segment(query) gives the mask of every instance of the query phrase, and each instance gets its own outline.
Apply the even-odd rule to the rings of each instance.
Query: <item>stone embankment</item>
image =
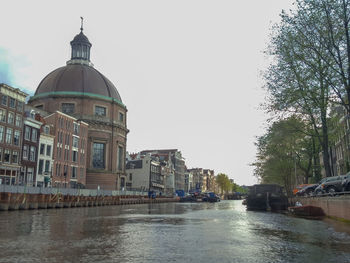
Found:
[[[350,195],[341,195],[339,196],[332,196],[310,197],[298,197],[292,198],[291,202],[294,203],[298,201],[303,205],[310,205],[314,206],[321,207],[326,215],[326,216],[331,217],[336,219],[345,220],[350,222]]]
[[[138,204],[153,203],[172,202],[179,201],[175,198],[159,197],[155,199],[151,199],[143,192],[112,191],[82,190],[73,189],[37,188],[33,187],[27,188],[11,186],[0,186],[0,211],[14,210],[33,209],[60,208],[83,207],[97,206],[114,205]]]

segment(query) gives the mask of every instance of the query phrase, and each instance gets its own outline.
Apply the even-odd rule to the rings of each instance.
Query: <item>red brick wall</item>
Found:
[[[74,98],[58,97],[54,97],[52,98],[44,98],[35,100],[30,103],[32,106],[43,105],[43,110],[50,112],[61,111],[61,107],[62,103],[75,103],[75,113],[71,116],[85,121],[89,124],[88,131],[88,136],[86,146],[87,148],[85,156],[86,162],[86,187],[95,189],[99,184],[102,189],[118,190],[120,184],[118,179],[121,176],[125,176],[125,166],[122,172],[117,170],[118,150],[118,146],[122,146],[124,150],[123,159],[125,159],[126,147],[126,138],[127,134],[126,123],[126,114],[127,110],[119,104],[97,99],[85,98],[78,97]],[[106,143],[105,166],[106,168],[102,170],[93,169],[91,157],[93,142],[96,141]],[[89,118],[94,117],[94,113],[95,105],[106,107],[107,111],[105,120],[109,123],[107,125],[92,121],[88,121]],[[124,127],[116,125],[111,126],[112,123],[117,124],[119,119],[119,112],[124,113]],[[54,148],[56,148],[56,140]]]

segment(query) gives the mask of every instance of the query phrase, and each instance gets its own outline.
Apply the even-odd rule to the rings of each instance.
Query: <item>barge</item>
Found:
[[[247,207],[247,210],[270,211],[279,211],[286,210],[288,206],[288,197],[284,194],[283,189],[280,185],[274,184],[257,184],[249,187],[249,192],[245,200],[245,203]]]

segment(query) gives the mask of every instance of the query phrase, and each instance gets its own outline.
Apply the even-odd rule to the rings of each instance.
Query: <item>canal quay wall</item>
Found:
[[[303,205],[310,205],[314,206],[321,207],[326,215],[326,216],[331,217],[336,219],[345,220],[350,222],[350,195],[344,195],[340,196],[332,196],[310,197],[298,197],[292,198],[291,203],[296,203],[294,202],[298,201]]]
[[[18,186],[0,185],[0,211],[15,210],[37,209],[58,208],[85,207],[95,206],[116,205],[136,204],[155,203],[172,202],[179,201],[175,198],[163,197],[158,197],[155,199],[150,199],[147,192],[125,191],[92,190],[88,189],[46,188]]]

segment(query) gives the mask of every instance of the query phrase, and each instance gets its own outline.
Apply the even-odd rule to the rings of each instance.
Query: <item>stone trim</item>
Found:
[[[32,96],[29,100],[30,101],[40,98],[46,97],[57,96],[81,96],[92,97],[101,99],[109,101],[115,102],[121,106],[126,109],[126,107],[122,102],[115,98],[105,96],[97,94],[87,92],[83,92],[63,91],[55,91],[53,92],[47,92]]]

